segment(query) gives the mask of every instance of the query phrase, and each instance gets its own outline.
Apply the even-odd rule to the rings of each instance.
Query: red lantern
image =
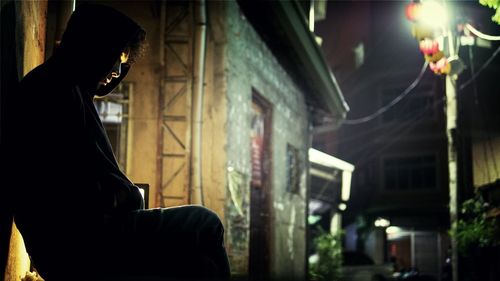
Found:
[[[451,66],[447,58],[445,56],[435,63],[433,62],[428,63],[430,68],[434,73],[439,75],[444,74],[449,74],[451,69]]]
[[[430,38],[425,38],[419,42],[419,47],[421,52],[425,55],[430,55],[434,54],[440,50],[439,48],[439,44],[436,40],[428,39]]]
[[[421,7],[422,6],[418,3],[413,2],[407,5],[405,10],[406,16],[410,21],[416,21],[419,17]]]

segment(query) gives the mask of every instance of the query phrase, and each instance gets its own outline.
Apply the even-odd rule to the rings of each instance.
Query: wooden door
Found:
[[[270,241],[271,235],[270,231],[271,171],[271,131],[272,113],[270,104],[257,93],[254,91],[252,102],[251,144],[252,173],[251,177],[250,206],[250,232],[249,275],[251,280],[267,280],[269,277],[270,259]]]

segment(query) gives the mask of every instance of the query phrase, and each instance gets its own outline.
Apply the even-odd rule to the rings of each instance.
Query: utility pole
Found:
[[[448,165],[449,187],[449,209],[451,228],[455,225],[457,221],[458,203],[457,192],[458,194],[457,143],[457,100],[456,96],[457,92],[457,87],[456,83],[457,79],[457,75],[447,74],[445,83],[446,99],[445,107],[446,119],[446,131],[448,147]],[[458,255],[456,238],[452,235],[451,240],[451,260],[453,281],[458,281]],[[456,56],[454,44],[454,36],[451,29],[447,27],[448,47],[448,56],[452,58]]]
[[[409,20],[413,22],[413,35],[419,42],[419,46],[432,71],[439,75],[445,75],[445,91],[446,101],[444,105],[444,109],[446,116],[446,132],[447,140],[449,196],[449,207],[450,223],[452,228],[456,225],[458,217],[458,196],[457,133],[457,77],[461,70],[459,60],[455,48],[455,36],[452,23],[447,22],[447,18],[446,5],[445,0],[433,1],[430,0],[424,1],[413,0],[406,8],[406,15]],[[451,240],[451,257],[452,275],[453,281],[458,281],[458,255],[456,238],[452,235]],[[436,37],[441,37],[445,40],[441,43],[438,42]],[[452,60],[455,60],[454,65],[452,67]]]

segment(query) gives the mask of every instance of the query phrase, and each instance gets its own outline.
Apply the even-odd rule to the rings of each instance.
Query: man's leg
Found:
[[[126,273],[166,276],[182,278],[213,278],[228,279],[230,274],[229,265],[223,242],[224,232],[222,223],[215,213],[201,206],[181,206],[183,207],[143,210],[138,210],[119,218],[110,225],[111,230],[108,238],[112,247],[111,264],[118,271]]]

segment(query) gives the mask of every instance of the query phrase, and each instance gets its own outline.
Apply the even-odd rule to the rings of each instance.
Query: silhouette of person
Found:
[[[180,278],[209,278],[228,279],[230,274],[228,261],[223,242],[223,225],[215,213],[201,206],[189,206],[143,210],[143,200],[138,188],[120,171],[108,139],[93,103],[93,97],[106,95],[123,79],[141,51],[145,38],[145,31],[130,18],[107,6],[91,4],[80,4],[71,16],[59,47],[47,61],[26,75],[19,84],[15,95],[10,96],[5,123],[5,144],[7,186],[11,189],[15,221],[23,236],[27,250],[36,268],[46,280],[119,280],[119,276],[162,276]]]

